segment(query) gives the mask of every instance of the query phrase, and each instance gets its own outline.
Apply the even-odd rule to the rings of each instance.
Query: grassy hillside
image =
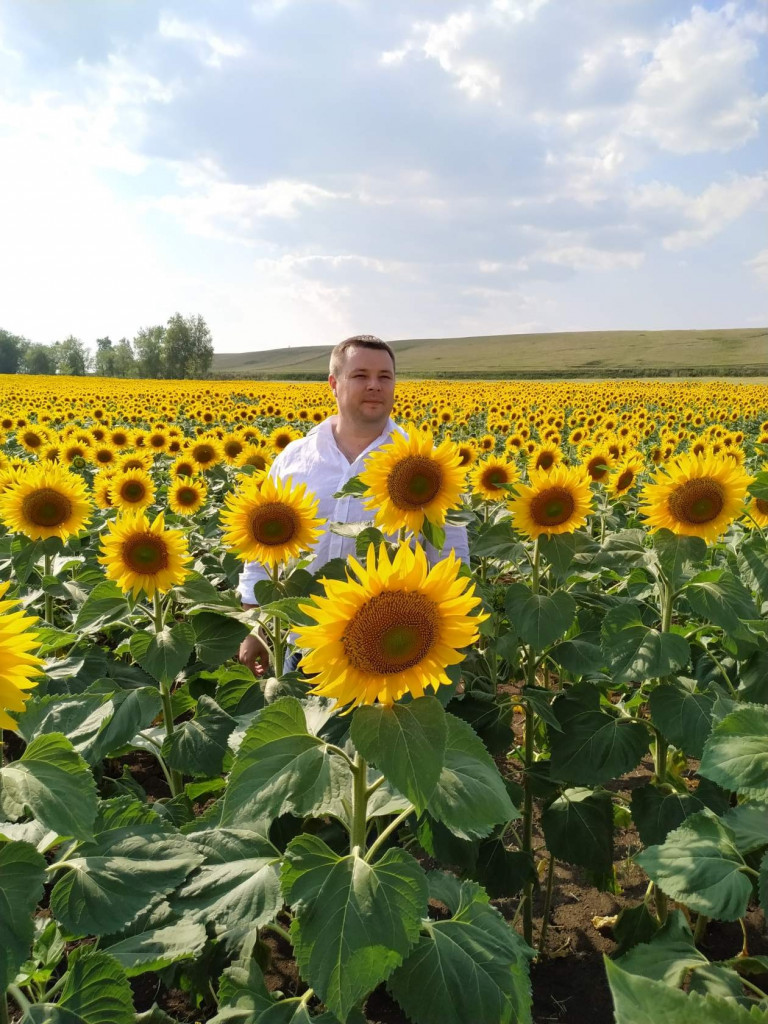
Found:
[[[611,376],[625,374],[632,376],[701,373],[740,375],[768,372],[768,329],[762,328],[716,330],[571,332],[435,339],[409,339],[390,342],[397,355],[398,375],[421,377],[454,376],[494,377],[535,376]],[[306,346],[245,353],[215,354],[211,375],[262,377],[326,377],[331,346]]]

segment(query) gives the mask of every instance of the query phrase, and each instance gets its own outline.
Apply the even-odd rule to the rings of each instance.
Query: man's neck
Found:
[[[362,426],[344,421],[337,415],[332,424],[333,435],[338,448],[350,463],[354,462],[359,456],[364,451],[378,438],[384,429],[388,420],[378,425]]]

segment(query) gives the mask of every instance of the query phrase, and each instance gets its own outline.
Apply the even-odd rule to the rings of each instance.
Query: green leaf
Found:
[[[751,1011],[733,1000],[693,993],[689,994],[660,982],[650,980],[625,972],[605,956],[604,961],[615,1009],[615,1024],[761,1024],[765,1016],[764,1012],[756,1007]]]
[[[69,955],[67,974],[59,1003],[60,1008],[78,1015],[88,1024],[133,1024],[135,1020],[132,991],[124,970],[114,957],[101,950],[93,951],[81,946]]]
[[[484,840],[480,843],[476,864],[473,874],[492,898],[505,898],[521,891],[527,883],[536,881],[536,872],[532,856],[524,851],[507,849],[502,839],[498,837]]]
[[[194,616],[192,621],[195,637],[195,646],[199,660],[206,664],[216,667],[235,655],[243,639],[250,633],[249,628],[234,618],[206,612]]]
[[[228,751],[227,739],[236,726],[235,719],[221,709],[213,699],[203,694],[199,698],[193,719],[177,724],[172,735],[163,740],[162,754],[171,768],[190,775],[202,775],[210,778],[221,771],[224,757]]]
[[[218,990],[219,1011],[209,1024],[253,1024],[263,1012],[269,1010],[273,1003],[265,984],[262,972],[253,958],[235,961],[223,971]]]
[[[557,698],[553,708],[561,727],[561,732],[550,731],[551,755],[551,771],[553,778],[578,786],[594,786],[620,776],[636,767],[648,749],[649,737],[646,727],[637,722],[618,717],[599,708],[599,693],[592,686],[587,689],[571,690],[569,696]]]
[[[15,537],[12,544],[13,579],[21,586],[25,586],[38,560],[43,557],[43,548],[40,541],[30,541],[25,537]]]
[[[549,852],[558,859],[603,873],[610,870],[613,858],[613,814],[610,794],[606,791],[595,791],[584,788],[574,788],[565,790],[541,815],[541,822]]]
[[[366,493],[367,485],[361,480],[359,476],[354,476],[344,483],[341,489],[332,496],[335,498],[339,498],[350,495],[358,496]]]
[[[662,845],[652,846],[636,856],[635,860],[667,895],[710,917],[729,921],[745,915],[752,888],[749,878],[744,873],[745,863],[736,846],[734,832],[709,811],[703,811],[686,819],[681,826],[669,834]]]
[[[768,707],[757,705],[743,705],[730,713],[717,723],[705,745],[699,773],[726,788],[759,800],[768,798]]]
[[[254,823],[265,819],[270,821],[286,812],[301,816],[319,813],[337,798],[343,785],[351,784],[351,773],[347,765],[336,755],[331,754],[323,741],[308,732],[303,708],[296,698],[284,697],[260,711],[258,720],[250,726],[238,751],[223,800],[221,825],[253,827]]]
[[[445,545],[446,535],[444,528],[425,517],[423,522],[421,531],[426,542],[434,548],[438,553],[442,552]]]
[[[702,538],[677,535],[666,529],[662,529],[653,533],[652,538],[655,551],[664,574],[676,590],[684,577],[684,570],[686,565],[702,562],[706,558],[707,550],[707,544]]]
[[[416,941],[427,906],[427,881],[416,860],[402,849],[390,849],[372,865],[356,855],[339,857],[317,837],[302,833],[287,846],[282,874],[282,886],[285,899],[293,906],[295,915],[291,931],[297,963],[302,974],[333,1013],[344,1020],[353,1007],[399,966]]]
[[[520,937],[489,904],[487,895],[478,885],[435,872],[429,875],[430,897],[446,904],[453,914],[449,919],[429,923],[427,934],[421,937],[415,949],[389,980],[388,987],[409,1018],[420,1024],[466,1024],[472,1020],[501,1024],[524,1024],[531,1021],[531,999],[527,960],[534,954]]]
[[[386,537],[380,530],[372,526],[368,526],[359,533],[355,540],[355,555],[358,560],[363,560],[366,558],[369,545],[372,543],[377,550],[382,543],[386,543]]]
[[[736,847],[742,855],[756,851],[768,845],[768,802],[745,802],[728,810],[723,816],[723,821],[734,833]]]
[[[758,885],[760,905],[764,913],[768,914],[768,851],[763,857],[760,864],[759,873],[759,880]]]
[[[123,967],[128,978],[152,971],[158,971],[177,962],[196,958],[201,954],[207,939],[205,926],[201,923],[184,920],[156,928],[151,927],[104,946],[105,951],[112,955]]]
[[[707,957],[696,949],[690,928],[681,910],[672,910],[666,922],[653,936],[648,943],[640,943],[615,961],[625,971],[655,981],[662,981],[669,986],[680,987],[689,970],[709,963]]]
[[[177,835],[168,835],[161,824],[144,824],[112,829],[97,836],[94,842],[84,845],[68,861],[64,874],[55,885],[51,897],[51,909],[56,918],[75,935],[93,934],[97,935],[110,934],[123,927],[154,899],[173,890],[200,861],[200,857],[186,839]]]
[[[618,946],[617,957],[621,955],[638,944],[648,942],[660,927],[655,919],[650,913],[644,901],[636,906],[624,908],[620,913],[617,921],[613,929],[613,936]]]
[[[162,707],[162,700],[158,690],[153,687],[142,687],[131,691],[115,693],[108,702],[113,714],[104,721],[97,735],[82,750],[83,756],[92,764],[96,764],[104,758],[109,756],[131,741],[139,731],[148,728]]]
[[[157,633],[145,632],[137,632],[130,638],[130,648],[132,656],[147,673],[160,682],[170,683],[186,665],[195,643],[196,632],[188,621],[176,622],[172,627],[166,626]]]
[[[684,586],[683,592],[695,614],[721,627],[728,632],[738,631],[741,625],[741,619],[759,619],[759,613],[749,592],[733,574],[723,569],[715,569],[699,573]]]
[[[36,653],[39,657],[46,658],[57,651],[65,647],[71,646],[79,638],[77,633],[68,632],[50,627],[45,627],[36,629],[39,647]]]
[[[762,470],[755,475],[755,478],[749,486],[748,491],[752,496],[764,500],[768,500],[768,471]]]
[[[405,704],[395,704],[390,707],[377,705],[358,708],[353,714],[350,737],[361,755],[380,770],[390,782],[412,802],[420,814],[425,809],[437,785],[443,767],[447,735],[446,713],[436,697],[426,696]]]
[[[639,607],[631,603],[614,606],[606,615],[602,627],[602,645],[608,668],[615,684],[637,681],[666,676],[686,665],[690,659],[690,648],[684,637],[674,633],[663,633],[642,623]]]
[[[266,837],[250,830],[217,828],[188,834],[188,841],[205,859],[199,868],[177,890],[171,899],[172,908],[184,921],[210,925],[217,937],[232,945],[242,941],[248,932],[274,919],[282,906],[278,872],[280,853]]]
[[[93,837],[92,828],[97,809],[97,797],[95,783],[87,764],[64,735],[56,732],[37,737],[27,746],[20,760],[12,763],[0,770],[0,803],[8,815],[17,819],[27,810],[44,825],[58,834],[84,840]]]
[[[437,786],[428,806],[429,813],[459,837],[465,839],[483,838],[489,834],[494,826],[518,818],[519,812],[512,803],[496,766],[482,742],[469,725],[452,715],[446,717],[447,733],[445,760]]]
[[[682,794],[667,787],[663,788],[653,784],[648,784],[632,791],[631,802],[631,813],[644,846],[660,845],[666,839],[667,835],[689,817],[705,809],[705,805],[697,796]]]
[[[661,732],[666,739],[692,757],[700,758],[707,738],[711,732],[712,724],[711,714],[714,706],[714,697],[707,693],[698,693],[681,682],[663,683],[655,687],[650,696],[651,721]]]
[[[341,1024],[336,1016],[328,1012],[315,1016],[311,1015],[303,998],[296,997],[281,1000],[273,1005],[259,1016],[257,1024]],[[366,1024],[366,1019],[359,1010],[354,1010],[346,1019],[345,1024]]]
[[[555,695],[552,691],[524,685],[520,693],[520,703],[529,705],[533,712],[549,726],[557,731],[561,729],[560,724],[551,706]]]
[[[768,600],[768,543],[762,534],[756,530],[751,532],[749,536],[742,539],[737,552],[737,561],[742,574],[750,584],[753,583],[755,588],[759,590],[764,600]]]
[[[174,598],[187,604],[204,605],[211,605],[219,603],[226,603],[227,594],[216,589],[205,576],[197,572],[190,572],[182,584],[174,587]]]
[[[604,669],[605,660],[600,643],[600,634],[596,632],[588,632],[563,641],[559,643],[550,650],[549,655],[555,663],[567,671],[579,676],[598,674]]]
[[[515,582],[506,589],[505,606],[511,624],[522,641],[539,650],[543,650],[566,632],[573,621],[576,609],[575,601],[571,595],[563,591],[557,591],[550,595],[533,594],[525,584]]]
[[[126,597],[115,582],[109,580],[104,580],[95,586],[80,609],[72,629],[79,634],[97,632],[106,624],[127,616],[130,611],[130,606]]]
[[[33,914],[42,896],[46,865],[44,858],[27,842],[0,843],[0,993],[4,993],[8,985],[13,982],[17,972],[28,956],[34,936]]]
[[[82,1017],[52,1003],[43,1003],[31,1006],[24,1013],[20,1020],[19,1024],[87,1024]]]
[[[472,546],[472,557],[477,558],[488,557],[508,561],[514,561],[518,555],[524,552],[524,547],[517,541],[513,537],[509,520],[497,523],[481,525],[476,538]]]

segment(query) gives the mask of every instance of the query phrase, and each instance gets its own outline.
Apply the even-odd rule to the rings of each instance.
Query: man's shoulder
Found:
[[[320,456],[323,423],[311,429],[307,434],[292,441],[282,450],[275,460],[275,467],[281,477],[298,469],[302,469],[309,461],[315,463]]]

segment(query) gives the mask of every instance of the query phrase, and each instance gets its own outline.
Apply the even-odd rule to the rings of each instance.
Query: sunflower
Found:
[[[132,469],[115,475],[112,480],[111,491],[111,500],[113,505],[124,512],[142,510],[153,503],[155,495],[155,487],[151,477],[144,469]]]
[[[584,525],[592,506],[589,474],[581,467],[568,467],[560,463],[548,471],[530,471],[530,485],[518,484],[518,495],[511,504],[511,508],[514,525],[517,530],[533,538],[543,535],[570,533]]]
[[[473,492],[488,501],[498,502],[507,500],[512,496],[510,492],[504,485],[515,484],[519,478],[519,473],[516,466],[502,458],[494,456],[490,456],[479,462],[471,472],[469,479]]]
[[[186,477],[180,476],[173,481],[168,490],[168,502],[171,509],[175,514],[185,516],[193,515],[204,505],[207,495],[207,486],[201,478]]]
[[[196,472],[209,469],[223,460],[223,450],[218,439],[207,437],[195,441],[186,448],[182,456],[191,459],[194,463]]]
[[[0,517],[9,530],[22,533],[33,540],[58,537],[65,542],[70,535],[77,534],[90,518],[92,507],[85,484],[81,478],[55,463],[46,462],[32,467],[13,484],[3,491],[0,500]]]
[[[287,427],[278,427],[270,433],[268,440],[269,444],[275,453],[279,453],[285,449],[289,443],[302,437],[302,434],[297,430]]]
[[[222,439],[222,448],[225,462],[229,465],[233,466],[238,464],[238,459],[246,447],[246,443],[238,434],[228,433]]]
[[[105,443],[94,445],[89,454],[90,461],[101,468],[108,467],[112,467],[116,464],[117,458],[116,448],[115,450],[111,444]]]
[[[610,469],[613,467],[615,460],[607,445],[596,445],[589,452],[584,463],[584,467],[592,481],[603,483],[607,480]]]
[[[41,670],[42,660],[31,653],[39,647],[38,634],[28,628],[36,621],[22,610],[13,610],[16,602],[12,600],[0,600],[0,731],[5,728],[15,730],[18,724],[8,715],[7,711],[22,712],[29,695],[26,691],[33,689],[39,681],[34,678]],[[4,597],[10,582],[0,583],[0,599]]]
[[[325,580],[325,595],[313,597],[313,604],[299,606],[317,624],[297,629],[297,647],[306,649],[300,667],[314,678],[313,693],[338,700],[340,706],[380,703],[388,706],[408,692],[414,697],[424,696],[425,687],[436,689],[451,682],[444,669],[463,660],[462,650],[477,641],[479,624],[487,618],[486,614],[469,615],[481,601],[467,577],[459,577],[460,562],[453,553],[429,570],[424,550],[417,545],[414,552],[403,542],[390,562],[385,545],[380,546],[378,559],[373,545],[369,545],[365,567],[351,556],[347,562],[357,579]]]
[[[18,431],[16,437],[17,443],[23,447],[28,452],[32,454],[38,454],[50,440],[48,433],[38,428],[27,427]]]
[[[116,468],[119,472],[126,472],[130,470],[139,469],[149,472],[152,467],[153,461],[153,456],[151,452],[147,451],[130,451],[120,454],[117,459]]]
[[[640,496],[641,510],[651,531],[665,528],[679,535],[700,537],[708,541],[715,541],[741,512],[747,488],[752,478],[737,464],[726,457],[707,456],[701,457],[686,454],[678,457],[666,468],[658,473],[653,482],[646,484]]]
[[[257,470],[265,472],[269,470],[271,463],[266,449],[256,444],[248,444],[244,448],[237,460],[237,466],[242,467],[248,465],[255,467]]]
[[[461,461],[460,466],[468,470],[475,464],[478,456],[477,444],[471,439],[461,440],[456,442],[458,451]]]
[[[97,506],[102,509],[107,509],[113,507],[111,495],[111,489],[114,475],[112,471],[108,469],[99,472],[95,474],[92,485],[93,491],[93,498]]]
[[[555,465],[562,461],[562,453],[557,442],[553,442],[539,444],[529,453],[528,462],[529,467],[533,469],[548,471]]]
[[[425,518],[438,525],[443,524],[447,510],[460,506],[466,472],[455,444],[447,439],[435,448],[432,432],[422,434],[410,426],[407,435],[397,433],[393,441],[372,454],[366,461],[366,467],[359,477],[367,488],[362,497],[368,499],[365,509],[375,510],[375,524],[387,532],[394,533],[403,527],[415,534],[421,530]]]
[[[249,478],[238,493],[226,495],[227,510],[222,511],[220,518],[223,529],[222,543],[234,550],[241,559],[261,562],[273,567],[312,548],[321,532],[319,527],[326,521],[317,518],[318,501],[303,483],[294,487],[290,477],[284,482],[261,476],[256,479]]]
[[[126,593],[131,592],[135,598],[142,590],[150,600],[156,592],[164,593],[183,581],[189,571],[185,566],[191,561],[185,536],[181,530],[166,530],[162,511],[151,524],[143,512],[126,514],[109,524],[108,530],[102,539],[102,556],[97,560],[106,567],[106,574]]]
[[[181,455],[171,464],[170,471],[172,478],[187,477],[192,477],[197,474],[198,468],[194,460],[190,457]]]
[[[117,449],[122,449],[128,447],[130,443],[130,434],[127,428],[117,427],[111,430],[107,436],[110,444]]]
[[[60,461],[68,466],[80,468],[84,466],[89,457],[90,449],[90,445],[85,444],[81,441],[67,442],[61,447],[60,456]]]
[[[626,455],[617,465],[613,467],[609,475],[608,486],[609,493],[615,498],[620,497],[629,492],[637,481],[637,477],[642,473],[645,465],[642,455],[636,452],[631,452]]]

